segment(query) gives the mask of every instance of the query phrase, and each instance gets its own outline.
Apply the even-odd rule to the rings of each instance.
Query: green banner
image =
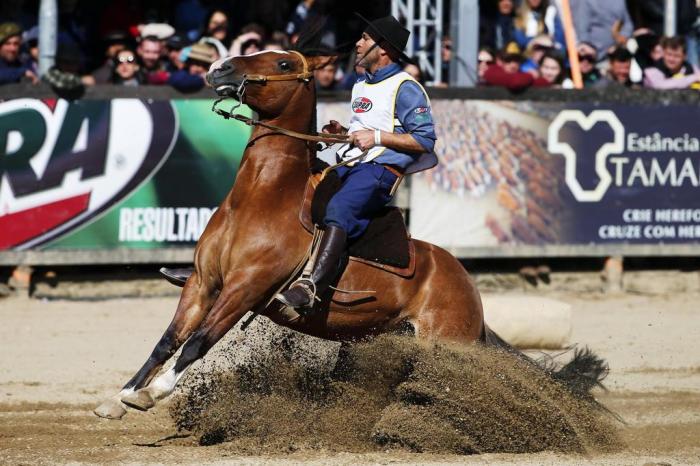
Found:
[[[204,99],[161,101],[126,99],[69,102],[61,100],[16,99],[0,103],[0,250],[59,249],[159,248],[177,246],[193,246],[212,214],[233,184],[251,130],[244,124],[221,118],[210,111],[213,101]],[[242,106],[240,113],[250,117],[250,110]]]

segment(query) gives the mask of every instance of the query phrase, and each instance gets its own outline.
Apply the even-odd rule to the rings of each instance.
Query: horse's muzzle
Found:
[[[206,80],[219,96],[232,97],[236,97],[236,92],[242,81],[242,77],[236,75],[234,67],[230,60],[222,62],[217,68],[212,67],[206,75]]]

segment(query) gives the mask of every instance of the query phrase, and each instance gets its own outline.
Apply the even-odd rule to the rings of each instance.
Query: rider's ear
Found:
[[[307,57],[309,61],[310,69],[314,70],[322,68],[327,65],[335,62],[338,57],[333,55],[334,56],[321,56]]]

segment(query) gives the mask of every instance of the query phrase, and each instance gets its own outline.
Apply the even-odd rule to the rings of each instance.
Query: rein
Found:
[[[248,83],[257,84],[264,84],[269,81],[298,81],[309,82],[313,76],[313,72],[309,71],[306,57],[298,51],[292,50],[290,52],[299,56],[303,64],[303,72],[293,75],[286,74],[280,75],[243,75],[243,80],[236,90],[236,94],[238,103],[227,111],[216,107],[222,101],[230,97],[222,97],[215,101],[212,107],[212,111],[226,119],[234,119],[250,126],[260,126],[271,130],[277,133],[305,141],[324,143],[330,145],[349,141],[349,135],[329,134],[319,135],[318,133],[312,134],[307,134],[298,132],[267,123],[238,114],[233,113],[236,109],[242,105],[245,93],[245,87]]]

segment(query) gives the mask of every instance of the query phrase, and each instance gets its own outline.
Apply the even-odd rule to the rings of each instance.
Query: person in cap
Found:
[[[184,69],[176,71],[170,74],[167,83],[176,89],[182,92],[194,92],[203,88],[206,84],[205,77],[208,70],[211,64],[218,59],[218,53],[215,47],[210,44],[203,42],[197,42],[188,49],[183,50],[187,55]]]
[[[185,35],[176,33],[166,40],[166,50],[168,62],[166,64],[166,71],[171,73],[185,68],[185,62],[180,58],[182,49],[189,45]]]
[[[0,25],[0,84],[17,83],[25,79],[35,84],[38,82],[37,76],[31,69],[29,64],[24,62],[20,58],[20,51],[22,43],[22,30],[20,26],[14,23],[4,23]]]
[[[438,162],[433,151],[436,137],[429,99],[423,87],[407,73],[402,70],[401,62],[411,62],[403,51],[411,34],[392,15],[369,22],[360,16],[368,25],[356,43],[356,64],[364,67],[365,73],[353,87],[348,129],[333,120],[323,128],[324,133],[349,134],[350,142],[342,146],[336,155],[337,161],[348,163],[335,169],[342,183],[340,189],[329,201],[322,227],[324,231],[318,247],[310,277],[298,280],[287,290],[276,295],[276,299],[288,306],[307,312],[313,307],[316,296],[321,296],[341,271],[345,258],[347,244],[359,238],[365,231],[372,217],[391,201],[395,188],[403,175],[433,167]]]

